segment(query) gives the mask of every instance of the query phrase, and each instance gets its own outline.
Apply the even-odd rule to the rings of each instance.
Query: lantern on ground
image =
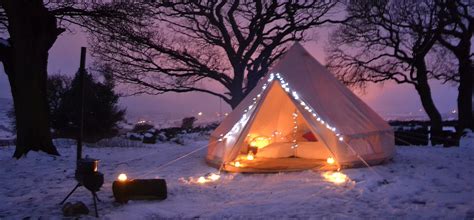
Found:
[[[327,181],[332,182],[336,184],[340,184],[344,183],[350,179],[347,176],[341,172],[333,172],[327,171],[329,172],[324,172],[322,175]]]
[[[326,162],[330,165],[333,165],[335,162],[334,158],[332,157],[328,157]]]

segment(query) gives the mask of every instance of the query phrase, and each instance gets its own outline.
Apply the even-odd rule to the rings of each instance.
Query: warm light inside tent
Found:
[[[237,160],[234,164],[235,167],[241,167],[241,163],[238,161]]]
[[[264,136],[258,136],[254,138],[253,138],[251,142],[250,141],[250,146],[260,148],[258,149],[263,148],[270,144],[271,142],[271,138]]]
[[[348,179],[348,177],[344,174],[340,172],[335,172],[327,171],[329,172],[324,172],[322,175],[327,181],[332,182],[336,184],[340,184],[345,183]]]
[[[120,181],[126,181],[128,179],[126,174],[122,173],[120,174],[119,175],[117,179]]]
[[[246,159],[252,161],[250,160],[254,160],[255,157],[254,156],[253,152],[250,152],[246,157]]]
[[[335,163],[335,161],[333,157],[328,157],[327,159],[327,163],[331,165]]]

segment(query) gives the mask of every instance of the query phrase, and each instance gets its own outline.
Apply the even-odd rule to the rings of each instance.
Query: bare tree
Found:
[[[350,85],[363,88],[368,83],[382,83],[386,81],[391,81],[401,84],[408,84],[413,85],[420,97],[422,105],[431,121],[432,141],[442,132],[442,118],[433,101],[428,81],[433,75],[433,71],[441,69],[427,64],[427,60],[440,34],[441,24],[437,16],[436,6],[433,1],[427,0],[417,1],[413,0],[389,1],[375,1],[365,0],[363,1],[352,1],[348,4],[347,11],[349,20],[343,24],[332,34],[328,58],[328,66],[342,81]],[[441,62],[430,62],[439,64]]]
[[[143,4],[146,9],[143,15],[132,24],[112,20],[90,20],[97,29],[91,30],[93,50],[100,66],[112,67],[117,78],[120,82],[134,85],[134,92],[156,94],[171,92],[183,93],[196,91],[220,97],[234,109],[247,94],[255,87],[259,79],[267,72],[269,67],[286,51],[288,43],[303,40],[309,29],[327,23],[336,22],[329,19],[338,3],[334,1],[318,1],[314,0],[294,1],[262,0],[252,1],[248,0],[218,1],[205,0],[199,1],[182,0]]]
[[[41,150],[47,153],[55,155],[59,155],[51,140],[51,135],[49,130],[48,109],[46,90],[47,64],[48,52],[58,37],[65,29],[58,27],[54,16],[48,12],[41,0],[32,1],[20,0],[5,0],[1,2],[1,7],[4,9],[7,20],[7,28],[9,35],[8,41],[4,40],[0,47],[0,58],[10,83],[14,104],[16,120],[17,140],[17,146],[14,156],[18,158],[25,154],[30,150]]]
[[[436,0],[440,11],[438,13],[443,22],[447,24],[442,30],[442,34],[439,39],[440,43],[454,54],[458,62],[458,69],[455,75],[459,83],[458,90],[459,92],[457,101],[458,105],[458,132],[461,133],[466,128],[474,129],[474,119],[472,115],[473,108],[472,104],[474,81],[474,71],[472,59],[473,55],[471,51],[471,42],[474,30],[474,3],[469,0]]]
[[[41,0],[1,0],[0,5],[0,30],[2,38],[0,40],[0,60],[8,77],[11,89],[14,104],[16,120],[17,139],[14,157],[19,158],[32,150],[36,151],[40,150],[53,155],[59,154],[52,142],[49,124],[46,82],[47,76],[48,53],[61,33],[65,31],[70,23],[85,16],[96,17],[124,17],[114,11],[115,5],[109,9],[109,5],[94,7],[86,5],[77,6],[71,1],[57,1],[60,3],[46,3]],[[88,24],[78,23],[84,26]]]

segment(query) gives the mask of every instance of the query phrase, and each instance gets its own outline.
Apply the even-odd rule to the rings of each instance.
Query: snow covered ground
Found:
[[[455,219],[474,218],[474,145],[467,145],[457,148],[423,147],[397,147],[397,153],[392,162],[381,166],[374,166],[374,170],[388,180],[388,184],[382,184],[382,179],[367,168],[342,170],[352,181],[339,185],[324,180],[321,172],[306,171],[300,172],[269,174],[236,174],[224,173],[218,181],[202,185],[186,181],[216,170],[206,165],[204,161],[205,149],[162,169],[155,169],[160,165],[193,150],[206,145],[207,136],[189,135],[184,146],[168,143],[131,147],[86,147],[84,154],[101,160],[99,170],[105,174],[105,183],[98,194],[102,202],[98,203],[101,219],[160,219],[164,218],[177,219],[199,218],[208,219],[245,219],[249,218],[264,219],[286,218],[301,219],[375,219]],[[68,140],[57,140],[56,143],[62,156],[54,157],[34,152],[30,153],[27,158],[16,160],[11,158],[15,147],[0,147],[0,219],[20,219],[30,217],[30,219],[62,219],[61,208],[58,204],[74,185],[75,142]],[[114,204],[111,188],[112,182],[121,172],[127,173],[130,178],[166,178],[168,185],[168,198],[163,201],[132,201],[125,205]],[[83,201],[92,209],[92,201],[89,193],[83,188],[75,192],[69,201]],[[473,144],[471,140],[462,143]]]

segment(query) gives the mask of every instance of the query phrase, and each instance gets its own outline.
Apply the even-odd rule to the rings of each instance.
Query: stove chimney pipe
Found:
[[[80,67],[78,71],[80,84],[79,85],[81,93],[80,102],[80,110],[79,133],[77,141],[77,160],[75,161],[79,162],[82,158],[82,147],[83,143],[84,127],[84,100],[85,92],[84,83],[86,71],[85,67],[86,59],[86,47],[81,47]]]

